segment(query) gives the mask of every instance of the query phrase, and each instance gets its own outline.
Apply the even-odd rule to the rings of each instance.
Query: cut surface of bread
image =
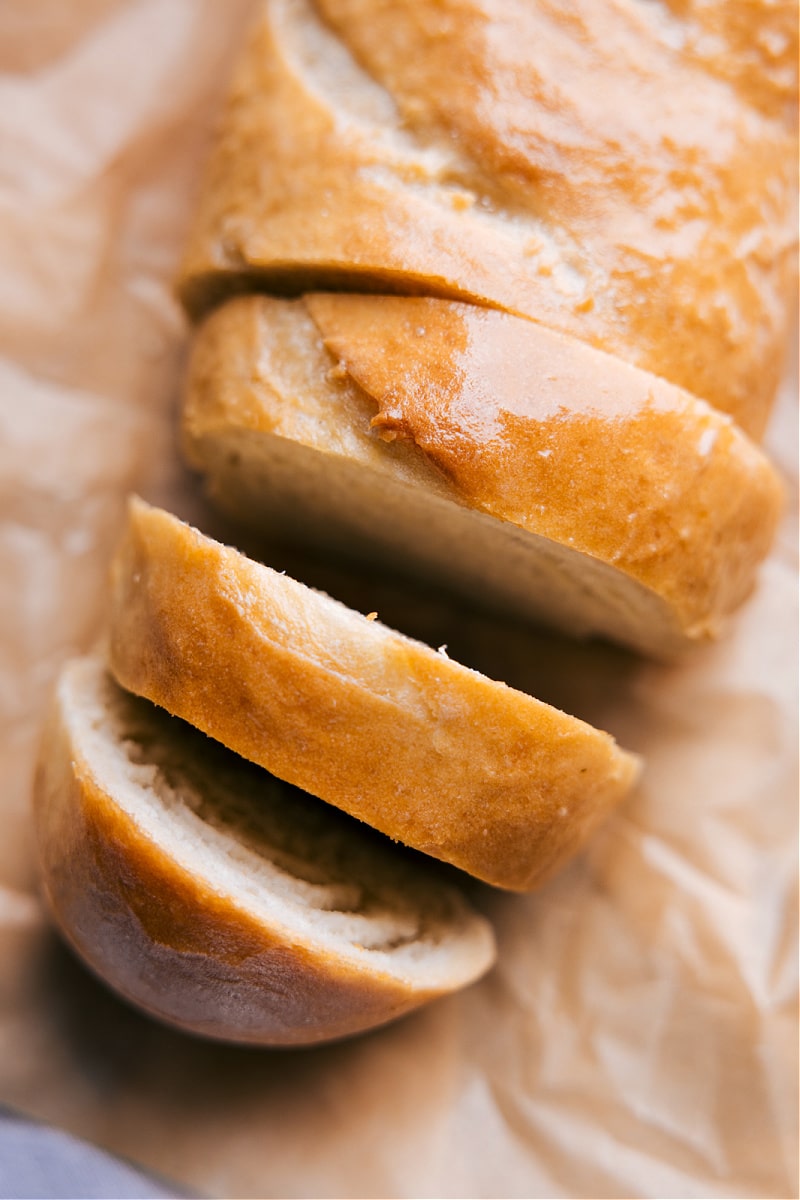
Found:
[[[36,788],[36,825],[46,893],[59,925],[82,957],[108,983],[151,1014],[184,1029],[215,1038],[268,1045],[308,1043],[346,1036],[385,1022],[429,1000],[473,982],[491,966],[495,949],[491,929],[455,888],[436,877],[436,870],[329,806],[277,780],[154,706],[119,689],[96,658],[69,663],[59,681],[43,746]]]
[[[638,760],[620,750],[610,736],[545,704],[483,676],[214,541],[162,511],[133,500],[127,532],[112,569],[110,666],[120,685],[179,716],[267,770],[342,809],[392,838],[503,888],[526,891],[544,880],[579,848],[592,828],[632,787]]]
[[[460,298],[517,312],[663,377],[731,413],[752,435],[761,435],[780,375],[795,272],[796,16],[789,5],[621,5],[614,0],[571,0],[566,4],[533,4],[528,0],[405,0],[376,6],[372,0],[266,0],[232,87],[178,286],[187,309],[196,316],[236,289],[300,292],[318,289],[393,292]]]
[[[781,486],[763,453],[725,416],[665,381],[554,331],[500,312],[456,302],[423,298],[320,294],[293,301],[256,296],[234,298],[213,313],[196,334],[183,403],[183,443],[189,461],[206,475],[214,500],[239,519],[332,548],[397,563],[575,635],[600,635],[660,658],[718,634],[752,588],[758,565],[769,549],[781,508]]]

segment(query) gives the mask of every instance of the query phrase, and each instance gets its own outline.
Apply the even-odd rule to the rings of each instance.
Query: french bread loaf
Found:
[[[332,808],[275,779],[164,712],[116,687],[97,658],[69,663],[59,680],[44,738],[35,791],[36,828],[45,892],[57,922],[76,951],[105,982],[159,1020],[207,1037],[261,1045],[308,1044],[342,1037],[376,1026],[476,979],[492,965],[495,942],[488,922],[473,911],[460,892],[406,852]]]
[[[223,507],[240,518],[388,559],[579,635],[602,635],[654,656],[669,656],[718,633],[749,591],[776,525],[781,492],[772,469],[746,435],[761,436],[775,391],[794,275],[793,176],[796,25],[787,4],[622,5],[613,0],[444,0],[266,0],[233,87],[178,285],[185,308],[196,319],[223,302],[196,336],[183,414],[183,446]],[[550,877],[633,784],[639,765],[604,732],[465,668],[202,535],[169,515],[135,501],[113,573],[109,677],[94,659],[68,666],[57,689],[36,782],[36,820],[46,895],[65,935],[99,976],[155,1017],[205,1036],[266,1045],[315,1043],[368,1029],[481,976],[495,954],[490,928],[436,872],[383,835],[501,887],[525,892]],[[266,290],[303,299],[229,296]]]
[[[183,445],[189,461],[206,475],[213,498],[238,519],[345,551],[383,558],[574,634],[604,636],[650,655],[666,658],[719,633],[753,586],[757,566],[768,551],[781,508],[781,486],[763,453],[724,415],[669,383],[560,333],[498,311],[438,299],[313,293],[301,300],[239,296],[216,310],[197,332],[187,378],[183,414]]]
[[[112,568],[110,667],[120,685],[177,715],[273,774],[342,809],[398,841],[506,889],[527,890],[542,882],[581,845],[590,831],[629,790],[637,774],[637,759],[619,750],[611,737],[526,695],[491,680],[206,537],[164,512],[133,500],[126,535]]]
[[[397,292],[463,299],[521,314],[660,376],[727,411],[751,434],[761,435],[780,374],[796,270],[795,168],[797,20],[791,3],[620,4],[615,0],[532,3],[528,0],[392,0],[262,0],[253,34],[232,86],[178,285],[188,311],[196,317],[235,289],[297,293],[317,289]]]

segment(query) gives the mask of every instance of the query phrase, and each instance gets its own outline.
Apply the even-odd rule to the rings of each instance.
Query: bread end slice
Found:
[[[379,835],[233,755],[192,728],[119,689],[97,659],[69,663],[58,684],[45,734],[35,790],[35,816],[44,886],[52,912],[67,939],[96,974],[133,1003],[164,1022],[210,1038],[262,1045],[308,1044],[340,1038],[377,1026],[480,977],[494,962],[494,939],[488,922],[473,911],[460,892]]]

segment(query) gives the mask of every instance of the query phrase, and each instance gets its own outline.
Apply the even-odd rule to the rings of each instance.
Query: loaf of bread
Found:
[[[406,852],[332,808],[267,775],[183,723],[117,688],[97,659],[69,663],[60,678],[46,730],[35,790],[36,829],[45,891],[58,925],[78,953],[101,978],[150,1014],[177,1027],[213,1038],[263,1045],[302,1044],[338,1038],[378,1025],[478,978],[494,961],[492,928],[453,887]]]
[[[225,510],[263,528],[394,563],[581,636],[602,635],[649,654],[667,657],[718,633],[749,592],[778,522],[780,485],[757,446],[777,384],[794,280],[795,15],[788,3],[619,4],[618,0],[263,0],[224,115],[177,287],[198,330],[184,399],[183,448]],[[526,892],[557,871],[636,781],[639,762],[601,731],[468,668],[205,536],[166,513],[134,500],[112,575],[109,677],[96,661],[73,664],[62,678],[48,725],[35,795],[44,884],[59,925],[87,962],[124,995],[158,1017],[207,1036],[265,1044],[311,1043],[366,1029],[479,977],[494,955],[490,929],[441,878],[441,860],[497,887]]]
[[[394,839],[503,888],[525,891],[542,882],[581,845],[592,828],[629,791],[637,772],[637,759],[619,750],[609,735],[482,675],[214,541],[162,511],[136,501],[131,504],[127,533],[112,569],[110,667],[120,685],[177,715],[273,774],[342,809]]]
[[[602,635],[661,658],[718,634],[752,587],[757,567],[768,550],[781,509],[781,487],[765,456],[727,417],[677,387],[567,336],[498,311],[439,299],[316,293],[295,301],[256,296],[234,298],[213,313],[196,335],[187,381],[183,415],[183,443],[188,460],[206,475],[215,501],[242,521],[342,551],[403,564],[474,596],[555,625],[572,635]]]
[[[255,29],[231,89],[183,266],[179,292],[195,317],[236,289],[298,293],[315,289],[396,292],[465,299],[523,315],[664,378],[728,412],[751,434],[761,434],[780,375],[796,265],[796,5],[787,1],[730,4],[729,0],[660,4],[593,0],[535,3],[530,0],[262,0]]]

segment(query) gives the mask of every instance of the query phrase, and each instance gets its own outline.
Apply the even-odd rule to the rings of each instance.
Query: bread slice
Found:
[[[528,696],[493,681],[208,538],[164,512],[134,500],[130,508],[129,525],[112,570],[110,664],[119,684],[167,709],[274,774],[339,807],[391,837],[501,887],[526,891],[545,879],[580,846],[591,829],[629,791],[637,772],[637,759],[619,750],[611,737]]]
[[[71,662],[60,677],[44,741],[35,792],[36,826],[46,894],[59,926],[90,967],[124,996],[164,1022],[213,1038],[266,1045],[313,1043],[363,1031],[474,981],[492,965],[495,947],[490,926],[438,872],[336,810],[269,776],[174,718],[117,688],[98,659]]]
[[[728,418],[666,382],[566,336],[500,312],[455,302],[420,298],[317,294],[298,301],[241,296],[216,311],[197,333],[186,385],[182,439],[188,460],[206,475],[214,500],[238,518],[347,552],[383,558],[576,635],[601,635],[651,655],[665,658],[720,633],[753,586],[758,564],[768,551],[781,509],[781,486],[767,459]]]
[[[373,0],[262,0],[252,37],[233,82],[181,273],[178,290],[194,317],[237,289],[292,292],[349,289],[460,298],[522,314],[672,381],[734,416],[746,431],[760,437],[779,381],[796,269],[795,169],[796,26],[786,5],[738,7],[729,22],[715,5],[634,6],[599,0],[566,6],[518,0],[453,1],[444,7],[429,0],[400,0],[376,7]]]

